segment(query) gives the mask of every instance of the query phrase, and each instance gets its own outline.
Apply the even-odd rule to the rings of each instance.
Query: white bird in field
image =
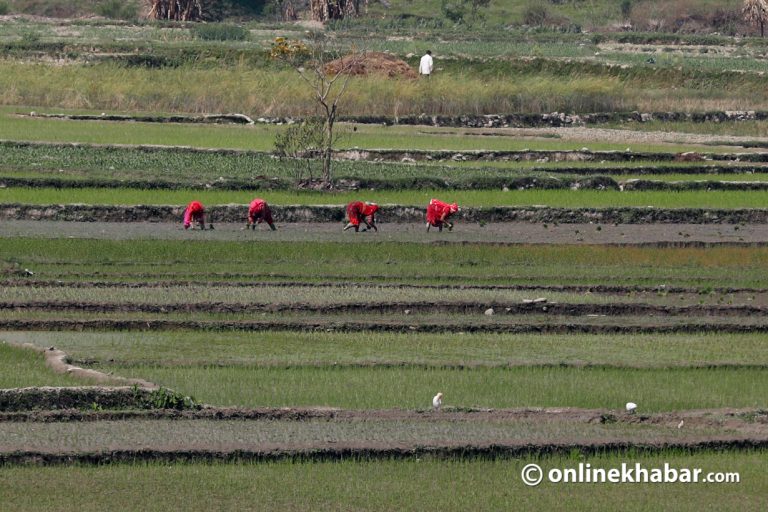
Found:
[[[628,402],[626,405],[626,411],[631,414],[635,414],[634,413],[638,405],[632,402]]]
[[[678,429],[681,429],[684,425],[684,420],[681,420],[677,426]]]
[[[435,410],[439,410],[442,404],[443,393],[439,392],[433,397],[432,402],[433,407]]]

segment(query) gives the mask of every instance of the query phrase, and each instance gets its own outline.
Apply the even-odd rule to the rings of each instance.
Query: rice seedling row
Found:
[[[607,190],[455,190],[448,193],[453,201],[468,207],[528,207],[543,205],[555,208],[644,208],[651,207],[659,209],[761,209],[768,203],[768,191],[760,190],[733,191],[729,190],[712,191],[690,190],[669,192],[661,191],[638,191],[626,192]],[[178,208],[195,198],[207,205],[247,204],[253,199],[254,191],[188,190],[153,190],[124,188],[110,189],[91,188],[63,189],[42,187],[38,188],[0,188],[0,203],[7,205],[59,205],[74,204],[97,205],[174,205]],[[276,205],[334,205],[343,206],[361,196],[360,192],[342,192],[331,195],[321,193],[277,190],[264,194],[269,202]],[[445,190],[382,190],[365,194],[378,203],[426,208],[430,198],[447,195]]]
[[[347,447],[408,447],[499,443],[512,444],[585,443],[597,438],[604,442],[661,443],[692,442],[727,436],[745,436],[736,429],[719,429],[713,426],[696,427],[684,431],[664,425],[631,425],[616,423],[571,424],[563,422],[484,420],[457,421],[453,418],[442,420],[433,416],[429,421],[396,419],[390,420],[344,421],[312,420],[305,421],[149,420],[98,421],[94,422],[0,423],[0,430],[5,440],[0,453],[31,451],[58,453],[94,452],[119,449],[124,450],[210,451],[240,449],[245,450],[294,450],[298,447],[327,447],[335,444],[340,449]]]
[[[768,365],[768,348],[761,333],[710,333],[702,332],[668,335],[645,334],[623,335],[468,333],[448,335],[412,332],[402,333],[367,332],[363,335],[335,332],[265,331],[255,333],[247,332],[172,331],[166,332],[41,332],[0,332],[0,340],[15,343],[30,343],[41,348],[53,346],[63,350],[73,362],[97,368],[105,365],[167,367],[246,366],[254,369],[260,366],[346,366],[403,365],[440,367],[582,365],[635,368],[694,367],[712,365],[751,366]],[[29,370],[17,371],[5,366],[4,372],[25,375]]]
[[[659,502],[679,510],[694,512],[709,505],[724,510],[733,510],[736,502],[741,509],[756,509],[762,505],[764,451],[690,453],[684,450],[670,450],[652,454],[635,453],[631,458],[647,467],[662,467],[665,462],[675,467],[697,466],[709,471],[737,471],[742,477],[739,485],[660,485],[596,486],[543,484],[543,492],[529,492],[519,478],[521,469],[532,462],[541,464],[544,470],[577,467],[570,455],[490,460],[440,460],[427,456],[417,460],[355,460],[320,462],[285,461],[267,464],[176,464],[154,463],[37,467],[6,467],[0,475],[7,506],[19,510],[58,510],[63,507],[88,511],[101,509],[100,497],[107,493],[131,510],[203,507],[296,509],[301,508],[332,509],[342,503],[350,504],[375,503],[368,508],[411,510],[438,508],[442,510],[491,510],[516,506],[534,509],[555,509],[567,500],[570,509],[578,512],[611,507],[621,500],[634,504],[636,510],[649,509]],[[618,467],[628,459],[624,453],[587,456],[582,460],[594,467]],[[454,484],[441,491],[439,483],[449,480]]]
[[[410,288],[359,284],[321,285],[283,284],[277,285],[263,284],[241,286],[235,289],[213,283],[209,285],[170,284],[155,288],[120,286],[105,288],[61,287],[53,288],[5,285],[1,303],[4,310],[16,304],[31,306],[37,304],[74,308],[78,303],[91,308],[99,304],[118,307],[122,305],[160,306],[169,305],[178,308],[184,304],[203,309],[205,305],[237,305],[250,306],[255,310],[269,310],[271,306],[281,309],[352,305],[361,307],[381,305],[383,309],[400,304],[424,305],[421,309],[448,307],[466,308],[497,305],[521,312],[548,307],[552,309],[582,305],[613,305],[617,307],[677,307],[728,308],[735,309],[749,307],[756,312],[768,303],[768,292],[704,293],[680,293],[676,291],[635,292],[601,291],[576,293],[551,290],[541,297],[528,290],[503,288],[497,289],[463,289],[414,287]],[[533,303],[539,297],[539,303]]]

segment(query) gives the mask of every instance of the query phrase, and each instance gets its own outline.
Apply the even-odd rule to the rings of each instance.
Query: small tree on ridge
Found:
[[[289,62],[296,71],[301,80],[306,83],[312,93],[320,111],[324,126],[324,136],[321,149],[322,169],[322,181],[325,187],[332,188],[332,164],[333,148],[338,136],[334,130],[341,99],[347,91],[354,70],[360,67],[365,55],[363,51],[354,48],[344,56],[338,57],[341,53],[324,33],[317,32],[309,32],[306,43],[278,38],[273,46],[272,53],[273,57]]]

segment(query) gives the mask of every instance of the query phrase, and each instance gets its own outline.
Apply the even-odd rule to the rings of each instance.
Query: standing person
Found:
[[[375,213],[380,209],[376,203],[372,203],[357,201],[349,203],[346,210],[349,223],[342,230],[345,231],[353,227],[354,227],[355,232],[358,232],[360,223],[361,222],[365,223],[368,228],[378,232],[378,230],[375,224]]]
[[[197,201],[193,201],[188,204],[184,213],[183,223],[184,225],[184,229],[189,229],[193,223],[198,223],[200,229],[205,230],[205,210],[202,204]]]
[[[430,50],[427,50],[425,55],[421,58],[419,66],[419,75],[424,76],[428,79],[430,77],[433,69],[433,61]]]
[[[443,225],[446,225],[450,231],[453,227],[453,223],[447,220],[451,216],[459,210],[457,203],[449,204],[436,199],[432,199],[427,207],[426,213],[427,227],[427,232],[433,226],[438,228],[441,233],[442,231]]]
[[[245,229],[250,228],[255,230],[256,224],[259,223],[266,222],[272,231],[277,230],[273,222],[271,211],[266,201],[260,198],[256,198],[249,204],[248,219]]]

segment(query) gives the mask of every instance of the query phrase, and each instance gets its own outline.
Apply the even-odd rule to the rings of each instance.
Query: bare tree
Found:
[[[275,41],[279,46],[274,45],[272,54],[290,62],[300,78],[310,89],[321,113],[324,126],[324,135],[321,151],[322,165],[322,181],[325,187],[332,187],[332,173],[331,173],[333,149],[338,137],[335,127],[340,102],[347,90],[354,70],[359,69],[366,53],[356,47],[342,57],[338,48],[322,32],[310,32],[307,36],[307,43],[289,42],[281,38]],[[276,48],[288,48],[287,51],[275,51]]]
[[[746,21],[749,23],[757,25],[760,27],[760,33],[761,37],[764,37],[764,28],[767,21],[768,23],[768,2],[765,0],[745,0],[742,12]]]
[[[367,6],[369,0],[310,0],[310,8],[313,20],[324,22],[330,20],[339,20],[348,17],[359,15],[363,9]]]
[[[203,8],[201,0],[147,0],[151,8],[147,17],[151,19],[164,20],[187,21],[194,21],[202,19],[203,15]]]

